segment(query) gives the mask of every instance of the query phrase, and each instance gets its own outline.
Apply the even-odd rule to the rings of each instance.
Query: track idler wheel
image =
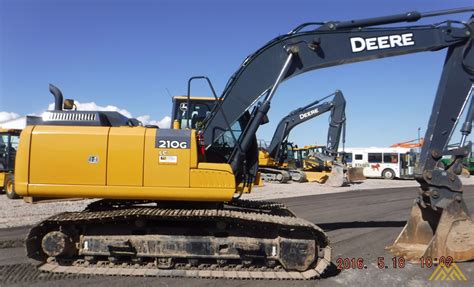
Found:
[[[41,245],[43,252],[47,255],[51,257],[69,257],[77,253],[77,249],[75,248],[74,241],[70,236],[60,231],[51,231],[44,236],[42,240]]]
[[[454,200],[443,209],[433,210],[430,206],[422,207],[419,203],[415,202],[412,209],[409,220],[393,245],[385,248],[397,256],[403,256],[413,262],[419,261],[421,257],[429,257],[436,262],[442,256],[446,257],[451,256],[456,261],[468,261],[474,259],[474,223],[468,212],[465,204],[462,200]]]

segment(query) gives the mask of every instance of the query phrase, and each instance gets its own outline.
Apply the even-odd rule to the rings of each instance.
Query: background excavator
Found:
[[[341,91],[337,90],[336,92],[291,112],[280,121],[269,145],[265,148],[260,147],[259,152],[259,171],[265,181],[273,181],[286,182],[290,177],[293,181],[302,182],[307,180],[322,183],[328,182],[331,186],[342,186],[344,183],[344,173],[347,171],[349,180],[363,180],[362,169],[358,168],[346,168],[342,162],[337,160],[338,150],[342,135],[342,142],[345,143],[345,128],[346,120],[345,111],[346,101]],[[288,138],[291,131],[296,126],[321,115],[330,111],[329,126],[326,146],[307,146],[303,148],[299,148],[288,142]],[[333,96],[331,100],[321,103],[324,100]]]
[[[291,31],[272,40],[247,58],[231,78],[218,101],[199,129],[161,129],[139,126],[136,120],[127,118],[116,112],[76,111],[63,111],[62,97],[58,89],[50,88],[56,96],[55,110],[45,113],[40,121],[22,130],[15,166],[16,192],[20,195],[55,197],[75,197],[104,198],[91,204],[83,212],[69,212],[56,215],[31,228],[25,244],[28,256],[40,262],[39,269],[51,272],[228,278],[312,279],[322,275],[331,261],[331,248],[325,232],[312,223],[297,217],[285,207],[277,203],[248,201],[236,199],[243,189],[252,187],[258,170],[258,148],[255,133],[264,122],[277,88],[282,81],[308,71],[350,63],[421,52],[448,49],[427,129],[416,176],[421,186],[406,226],[391,248],[391,252],[415,261],[422,256],[452,256],[455,261],[473,260],[474,256],[474,225],[463,200],[462,184],[458,176],[463,158],[470,153],[466,140],[471,131],[473,115],[472,100],[474,74],[473,17],[466,22],[446,21],[429,25],[407,26],[377,26],[405,22],[415,22],[422,18],[474,11],[474,7],[424,13],[416,12],[351,21],[302,24]],[[453,119],[463,112],[464,106],[468,108],[466,120],[461,129],[462,137],[458,148],[445,150],[455,126]],[[453,157],[452,163],[440,170],[438,162],[446,152]]]
[[[337,90],[336,92],[291,112],[280,121],[273,135],[271,142],[266,149],[262,148],[259,149],[259,171],[265,181],[274,181],[285,182],[290,179],[297,182],[302,182],[307,180],[305,172],[294,167],[288,166],[288,148],[292,149],[292,145],[289,145],[288,140],[289,135],[292,129],[298,125],[315,118],[330,111],[330,119],[327,140],[328,155],[336,154],[338,148],[341,135],[346,120],[345,111],[346,101],[341,91]],[[335,173],[336,176],[340,176],[341,186],[343,173]],[[332,99],[322,103],[320,102],[332,96]]]

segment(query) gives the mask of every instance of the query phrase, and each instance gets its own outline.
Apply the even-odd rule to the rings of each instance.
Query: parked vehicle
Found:
[[[410,178],[410,179],[414,178],[414,169],[416,161],[416,154],[413,149],[407,148],[379,148],[372,147],[368,148],[345,148],[345,160],[349,166],[356,167],[363,167],[363,173],[365,177],[371,178],[381,177],[387,179],[404,178],[402,179]]]

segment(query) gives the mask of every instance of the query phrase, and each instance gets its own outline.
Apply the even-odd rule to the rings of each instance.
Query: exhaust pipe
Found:
[[[54,110],[57,111],[62,111],[63,103],[63,97],[62,93],[59,88],[53,85],[54,84],[49,84],[49,90],[53,95],[55,99],[55,103]]]

